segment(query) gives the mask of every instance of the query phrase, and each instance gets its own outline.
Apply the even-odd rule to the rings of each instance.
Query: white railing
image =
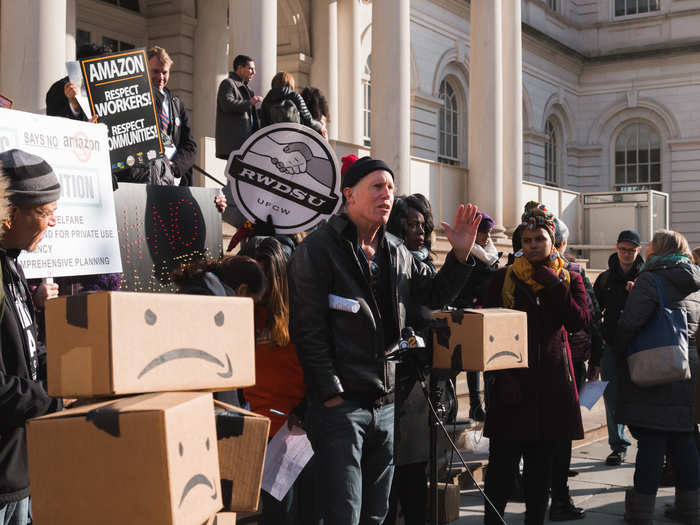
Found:
[[[550,211],[565,222],[570,231],[569,244],[580,244],[583,240],[583,211],[582,196],[580,193],[569,190],[523,181],[522,205],[531,200],[545,204]]]

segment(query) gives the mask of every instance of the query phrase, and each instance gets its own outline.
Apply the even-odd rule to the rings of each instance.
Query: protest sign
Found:
[[[119,235],[123,265],[122,290],[141,292],[175,292],[176,286],[170,281],[170,272],[183,264],[203,258],[220,257],[222,253],[222,234],[221,215],[214,203],[218,190],[211,188],[168,186],[155,186],[140,184],[120,183],[119,188],[114,194]]]
[[[337,159],[329,143],[311,128],[293,123],[283,123],[264,127],[249,137],[239,150],[231,153],[226,170],[229,190],[237,207],[248,220],[265,222],[269,214],[272,218],[277,234],[290,234],[308,230],[337,211],[341,205],[340,174]]]
[[[148,64],[144,50],[140,49],[81,60],[82,69],[92,113],[98,116],[98,121],[107,124],[109,131],[109,147],[112,170],[121,170],[140,164],[144,164],[163,154],[163,150],[153,98]]]
[[[121,272],[121,264],[113,199],[106,126],[56,117],[51,117],[0,108],[0,151],[17,148],[41,157],[53,168],[61,184],[61,195],[56,213],[56,226],[47,230],[42,241],[35,252],[23,252],[19,259],[27,278],[73,276]]]

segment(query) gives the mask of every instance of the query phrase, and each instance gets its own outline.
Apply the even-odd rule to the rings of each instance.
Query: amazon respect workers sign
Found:
[[[290,234],[308,230],[337,211],[341,205],[340,176],[337,159],[328,142],[310,128],[295,123],[282,123],[265,127],[250,136],[238,151],[231,152],[226,170],[230,190],[237,207],[248,220],[265,222],[270,214],[277,234]]]
[[[17,148],[41,157],[51,165],[61,183],[61,195],[55,215],[57,225],[47,230],[36,252],[23,252],[19,260],[28,278],[56,277],[121,272],[122,268],[116,224],[106,126],[56,117],[50,117],[0,108],[0,151]]]
[[[107,124],[109,131],[109,149],[112,170],[121,170],[140,164],[144,164],[162,155],[163,150],[152,93],[150,77],[145,53],[142,49],[81,60],[81,64],[89,101],[93,115],[97,115],[99,122]]]

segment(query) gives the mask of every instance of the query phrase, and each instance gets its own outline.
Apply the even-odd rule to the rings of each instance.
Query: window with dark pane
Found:
[[[139,0],[102,0],[103,2],[118,6],[136,12],[140,12]]]
[[[459,111],[456,93],[453,87],[448,80],[443,80],[440,85],[439,96],[443,102],[439,112],[439,150],[438,161],[446,164],[459,165]]]
[[[627,16],[647,13],[660,10],[659,0],[615,0],[615,17],[623,16]]]
[[[615,145],[615,186],[618,191],[655,190],[661,190],[660,148],[660,138],[655,129],[645,123],[634,123],[626,126],[618,135]]]

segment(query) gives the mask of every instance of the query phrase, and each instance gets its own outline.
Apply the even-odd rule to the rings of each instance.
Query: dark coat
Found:
[[[486,372],[486,399],[487,407],[484,434],[490,438],[513,440],[560,440],[579,439],[583,437],[581,414],[571,369],[566,332],[583,329],[589,321],[586,292],[580,275],[572,271],[570,287],[560,282],[552,272],[542,267],[535,275],[538,282],[546,281],[545,288],[536,294],[528,286],[513,275],[515,282],[515,309],[527,312],[528,338],[528,368]],[[506,276],[507,268],[495,272],[485,298],[485,306],[490,307],[502,306],[502,290]],[[541,281],[538,272],[546,272]]]
[[[323,401],[342,394],[374,400],[392,392],[394,385],[394,364],[386,362],[384,357],[399,339],[400,331],[405,325],[407,305],[413,302],[438,308],[452,301],[473,268],[473,260],[466,264],[459,263],[451,251],[439,273],[434,278],[418,267],[412,255],[399,239],[388,233],[384,234],[378,246],[384,261],[389,261],[391,310],[391,319],[382,319],[363,264],[358,257],[356,228],[345,214],[332,216],[329,221],[309,235],[296,249],[291,259],[289,273],[290,301],[290,329],[304,373],[307,391],[312,398]],[[356,313],[332,310],[328,306],[328,294],[357,300],[361,309]]]
[[[622,270],[617,253],[613,253],[608,259],[608,269],[599,275],[594,284],[594,291],[603,316],[602,329],[602,335],[605,342],[613,347],[615,343],[615,334],[620,316],[625,305],[629,293],[626,288],[627,282],[635,280],[639,274],[644,263],[642,256],[637,256],[632,268],[627,274]],[[599,356],[602,352],[601,348],[594,347],[593,354]]]
[[[82,109],[80,107],[77,115],[73,113],[71,108],[70,103],[64,93],[64,87],[69,81],[69,77],[67,76],[53,83],[46,94],[46,114],[50,116],[57,116],[76,120],[85,121],[89,120]]]
[[[166,88],[168,97],[170,121],[167,132],[176,148],[176,152],[172,159],[170,168],[175,178],[180,180],[179,186],[193,186],[193,180],[192,167],[195,161],[197,150],[197,145],[192,135],[192,130],[189,115],[181,99]],[[156,114],[160,115],[164,97],[155,89],[154,94]]]
[[[695,343],[695,336],[700,318],[700,267],[688,263],[668,264],[662,262],[645,267],[639,275],[630,293],[618,324],[615,349],[618,365],[618,398],[616,416],[619,423],[648,428],[675,431],[690,431],[695,429],[695,387],[698,358]],[[662,281],[667,308],[686,308],[689,336],[689,356],[692,379],[649,387],[638,387],[631,382],[626,361],[627,347],[641,331],[658,307],[659,302],[656,282],[650,272],[655,273]]]
[[[313,118],[302,96],[298,93],[285,86],[282,88],[273,88],[268,92],[263,101],[261,106],[260,115],[261,127],[275,123],[270,114],[270,107],[275,104],[278,104],[286,100],[291,101],[297,109],[299,114],[300,123],[311,128],[320,133],[322,128],[322,124]]]
[[[8,251],[0,248],[0,262],[5,295],[4,300],[4,313],[0,322],[0,341],[1,345],[0,364],[0,506],[12,502],[21,500],[29,494],[29,478],[25,426],[27,420],[57,410],[60,406],[58,400],[49,396],[41,382],[45,377],[45,354],[38,349],[38,367],[36,380],[33,376],[29,350],[20,318],[15,308],[16,297],[12,290],[19,290],[26,296],[31,318],[35,321],[33,307],[29,290],[21,267],[17,262],[18,250]],[[36,341],[36,321],[28,328]]]
[[[493,274],[497,269],[499,264],[490,265],[475,257],[476,264],[475,268],[469,278],[467,284],[463,287],[453,305],[457,308],[477,308],[482,306],[485,294],[488,289]]]
[[[255,94],[240,77],[231,71],[229,77],[223,80],[218,88],[217,99],[216,124],[216,157],[224,159],[228,159],[229,154],[240,147],[248,136],[260,127],[256,109],[250,100]]]

